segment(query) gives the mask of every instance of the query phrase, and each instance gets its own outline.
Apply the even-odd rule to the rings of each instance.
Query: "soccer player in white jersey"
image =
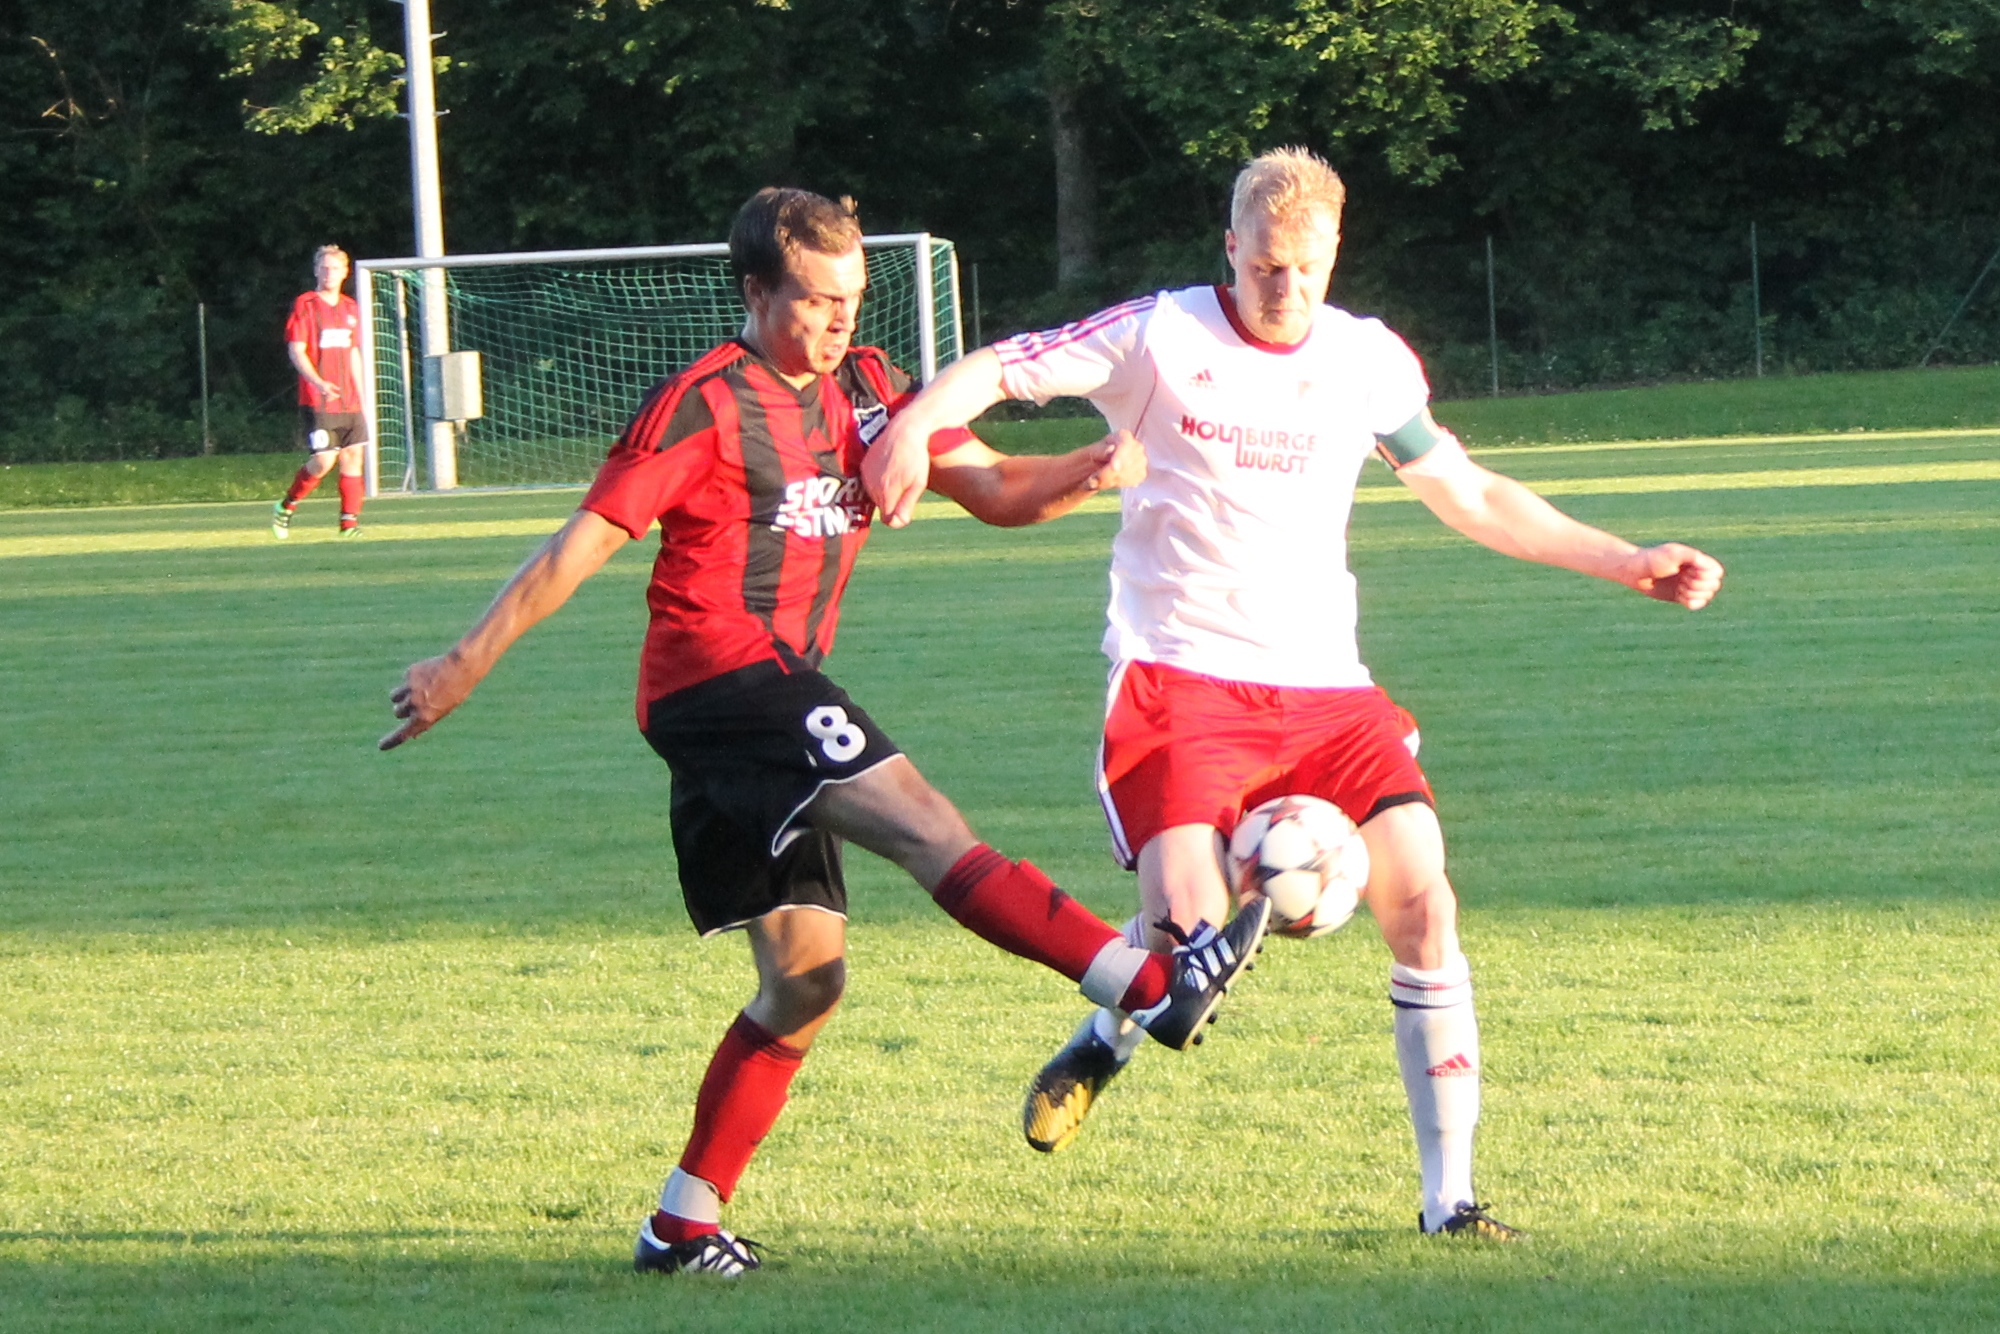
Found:
[[[1471,1143],[1479,1108],[1479,1046],[1470,978],[1429,786],[1416,762],[1416,724],[1373,681],[1357,655],[1354,581],[1346,566],[1345,531],[1360,468],[1373,452],[1447,525],[1500,552],[1616,581],[1652,597],[1698,610],[1717,593],[1724,571],[1710,556],[1677,542],[1642,548],[1565,516],[1526,488],[1477,464],[1428,412],[1428,385],[1415,354],[1382,323],[1323,304],[1338,248],[1344,186],[1328,165],[1306,150],[1281,149],[1256,158],[1237,177],[1225,242],[1233,283],[1157,292],[1048,333],[1017,335],[954,364],[893,421],[864,464],[864,477],[891,525],[906,521],[925,483],[929,434],[970,420],[999,400],[1087,396],[1114,428],[1134,431],[1146,450],[1148,478],[1124,493],[1104,648],[1114,664],[1098,781],[1117,856],[1138,872],[1143,914],[1131,924],[1222,920],[1230,899],[1219,852],[1240,814],[1276,794],[1307,793],[1336,803],[1359,825],[1372,862],[1365,898],[1389,948],[1395,1043],[1420,1157],[1422,1231],[1507,1240],[1519,1235],[1475,1200]],[[1071,1141],[1098,1094],[1138,1048],[1140,1033],[1108,1008],[1091,1014],[1030,1087],[1023,1126],[1033,1147],[1051,1152]]]

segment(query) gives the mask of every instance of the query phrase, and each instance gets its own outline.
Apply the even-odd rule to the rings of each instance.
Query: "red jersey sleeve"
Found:
[[[885,358],[879,358],[878,366],[886,381],[887,391],[883,399],[891,417],[902,410],[916,395],[919,389],[907,374]],[[974,433],[967,427],[956,427],[934,432],[928,442],[928,452],[934,458],[945,454],[974,438]]]
[[[643,538],[653,523],[681,502],[714,473],[716,430],[712,412],[698,387],[687,388],[670,381],[657,388],[610,451],[580,506],[616,525],[635,539]]]
[[[316,352],[315,328],[305,304],[313,295],[309,293],[301,295],[295,299],[285,326],[285,343],[306,343],[310,352]]]
[[[978,437],[967,427],[956,427],[933,432],[928,442],[928,453],[934,458],[947,454],[961,445]]]

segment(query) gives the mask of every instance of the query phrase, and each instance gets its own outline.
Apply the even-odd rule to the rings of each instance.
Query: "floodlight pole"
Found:
[[[432,40],[429,0],[402,0],[405,13],[407,115],[410,127],[412,187],[417,255],[422,258],[440,258],[445,255],[433,73]],[[450,350],[448,302],[443,268],[422,270],[421,338],[424,357],[441,356]],[[440,491],[457,487],[456,428],[452,422],[426,417],[432,487]]]

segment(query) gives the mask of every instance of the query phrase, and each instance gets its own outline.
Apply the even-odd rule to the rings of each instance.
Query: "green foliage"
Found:
[[[399,182],[407,157],[396,131],[378,123],[345,133],[274,137],[244,129],[240,82],[226,78],[226,59],[209,32],[189,27],[189,6],[152,0],[25,0],[0,21],[0,162],[13,188],[0,197],[0,360],[8,369],[7,393],[0,395],[0,459],[153,457],[200,450],[198,307],[206,306],[217,440],[221,448],[274,448],[290,438],[287,413],[294,389],[280,334],[288,300],[310,282],[308,259],[315,244],[338,238],[359,254],[380,253],[407,233],[405,193],[380,181]]]
[[[266,81],[275,78],[292,86],[271,106],[246,105],[246,124],[255,131],[270,134],[302,131],[325,125],[352,129],[360,119],[394,117],[398,108],[404,57],[375,45],[359,6],[326,1],[286,4],[265,0],[209,0],[216,15],[207,27],[226,52],[230,77]],[[438,73],[450,68],[448,57],[434,60]],[[310,74],[301,84],[293,71],[302,67]]]
[[[1850,7],[1698,0],[1367,0],[1069,0],[1044,6],[1002,0],[494,1],[445,13],[438,71],[447,240],[458,251],[713,241],[749,191],[777,180],[859,197],[869,228],[947,234],[982,271],[982,333],[1052,323],[1140,289],[1216,279],[1228,179],[1243,152],[1298,141],[1329,153],[1351,184],[1338,299],[1407,333],[1446,392],[1472,393],[1487,381],[1485,239],[1494,239],[1503,382],[1510,391],[1745,374],[1754,359],[1748,225],[1759,225],[1765,363],[1790,372],[1911,366],[1923,355],[2000,239],[2000,0],[1886,0]],[[0,441],[17,458],[60,419],[102,439],[99,456],[183,451],[196,410],[195,307],[207,306],[216,391],[261,411],[282,412],[292,387],[277,328],[315,245],[334,239],[362,257],[409,252],[408,153],[400,120],[400,10],[380,0],[20,0],[0,15],[0,305]],[[1094,281],[1056,292],[1048,91],[1057,80],[1075,94],[1096,179],[1102,253]],[[1960,365],[2000,361],[2000,281],[1987,281],[1933,360]]]
[[[1070,0],[1053,8],[1104,67],[1117,71],[1127,88],[1179,137],[1182,151],[1233,170],[1243,159],[1274,143],[1301,138],[1328,148],[1375,140],[1397,173],[1431,181],[1455,164],[1436,142],[1455,129],[1463,98],[1451,85],[1454,75],[1489,82],[1516,74],[1534,62],[1536,30],[1557,21],[1561,11],[1534,0],[1374,0],[1359,4],[1313,0],[1287,5],[1247,5],[1218,0]]]
[[[277,499],[301,460],[299,454],[256,453],[119,462],[0,464],[0,509],[176,504]]]
[[[1682,128],[1696,124],[1694,104],[1702,95],[1730,85],[1743,74],[1745,55],[1758,38],[1758,31],[1728,18],[1706,18],[1683,15],[1638,17],[1634,28],[1609,27],[1619,13],[1634,19],[1634,10],[1623,5],[1613,9],[1591,6],[1589,26],[1569,17],[1563,28],[1573,39],[1566,71],[1547,71],[1546,78],[1601,82],[1626,94],[1639,109],[1641,127],[1646,130]]]

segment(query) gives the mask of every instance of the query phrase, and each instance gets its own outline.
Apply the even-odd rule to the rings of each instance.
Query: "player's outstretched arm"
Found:
[[[582,582],[596,572],[629,539],[629,534],[590,510],[579,510],[507,581],[486,611],[455,646],[442,655],[412,664],[390,698],[398,726],[379,740],[379,749],[390,750],[425,732],[461,704],[515,640],[566,602]]]
[[[889,527],[901,527],[909,521],[930,477],[929,439],[939,430],[964,426],[1006,396],[1001,389],[1001,364],[997,354],[985,347],[950,366],[898,411],[866,453],[861,470],[864,485]]]
[[[1096,492],[1136,485],[1147,475],[1144,448],[1130,431],[1118,431],[1082,448],[1060,456],[1012,456],[1000,453],[975,438],[930,461],[930,487],[955,502],[981,521],[994,526],[1015,527],[1048,521],[1070,511]]]
[[[1695,609],[1705,606],[1720,588],[1724,572],[1720,563],[1697,549],[1676,542],[1643,548],[1567,516],[1522,484],[1475,464],[1454,446],[1448,455],[1421,459],[1399,471],[1398,477],[1447,525],[1490,548],[1515,557],[1566,568],[1618,582],[1654,598]]]

